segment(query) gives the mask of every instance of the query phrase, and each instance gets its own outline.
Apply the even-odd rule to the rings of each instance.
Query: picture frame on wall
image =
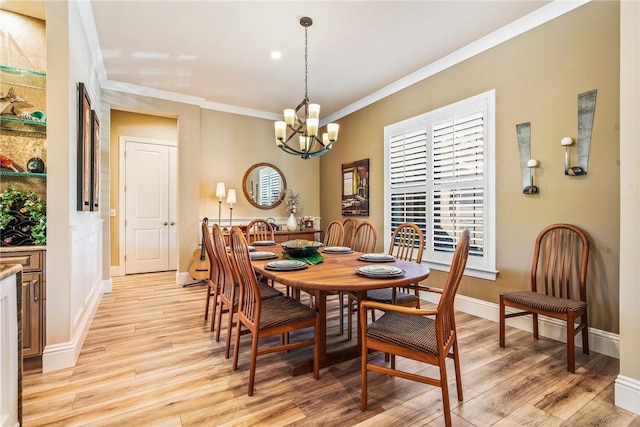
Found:
[[[343,189],[342,194],[342,216],[369,216],[369,159],[364,159],[352,163],[342,164]]]
[[[100,123],[99,118],[95,110],[91,110],[91,123],[92,133],[91,131],[92,138],[91,145],[92,149],[91,168],[91,180],[92,184],[91,197],[91,211],[99,211],[100,181]]]
[[[78,131],[77,164],[77,211],[91,211],[92,201],[91,193],[92,189],[92,157],[93,153],[92,144],[92,130],[91,101],[85,85],[81,82],[78,83]]]

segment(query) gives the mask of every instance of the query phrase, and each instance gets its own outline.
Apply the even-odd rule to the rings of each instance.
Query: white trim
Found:
[[[43,373],[74,367],[79,356],[93,320],[93,318],[101,300],[102,295],[111,291],[111,279],[100,281],[100,285],[96,287],[97,291],[93,293],[87,301],[84,312],[84,317],[79,320],[77,329],[71,341],[45,346],[42,358],[42,369]]]
[[[614,397],[616,406],[634,413],[640,415],[640,381],[629,377],[624,376],[619,374],[615,381]]]
[[[499,319],[499,305],[497,304],[461,295],[456,295],[455,302],[456,310],[498,323]],[[589,342],[591,351],[619,359],[620,355],[620,342],[619,335],[593,328],[589,328]],[[539,335],[551,339],[562,342],[566,342],[566,329],[563,322],[543,316],[539,316]],[[532,333],[532,321],[530,315],[515,318],[507,319],[507,326],[514,327]],[[439,294],[424,292],[420,294],[420,299],[435,303],[439,302]],[[581,338],[576,336],[576,347],[582,347]],[[498,343],[498,325],[496,325],[495,339]],[[516,312],[507,308],[507,313]],[[505,346],[509,347],[508,339]]]

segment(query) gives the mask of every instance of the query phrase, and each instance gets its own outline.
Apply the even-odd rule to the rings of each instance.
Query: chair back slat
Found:
[[[222,229],[218,224],[214,224],[212,228],[212,239],[214,252],[220,272],[220,276],[219,280],[220,286],[220,293],[223,294],[227,301],[233,302],[235,297],[236,287],[236,279],[234,269],[228,255]]]
[[[339,221],[334,220],[328,225],[324,235],[324,240],[323,242],[325,246],[340,246],[343,244],[344,236],[344,229],[343,224]]]
[[[235,226],[231,228],[231,250],[233,257],[235,271],[237,275],[240,288],[240,295],[238,313],[256,328],[259,326],[260,313],[261,307],[261,297],[255,273],[250,259],[247,241],[242,231],[239,227]]]
[[[469,230],[465,229],[462,233],[458,241],[452,258],[450,270],[444,286],[442,295],[438,304],[436,320],[436,326],[439,337],[442,341],[442,348],[447,350],[455,334],[455,323],[454,300],[462,277],[466,266],[470,245],[469,240]]]
[[[204,245],[207,255],[209,259],[209,281],[215,284],[219,284],[219,268],[218,264],[213,247],[211,238],[211,234],[208,228],[208,218],[204,217],[202,223],[201,228],[202,240],[202,244]]]
[[[370,221],[365,221],[358,225],[356,230],[352,248],[355,251],[365,253],[371,253],[375,251],[377,240],[377,233],[375,227]]]
[[[256,241],[271,240],[275,240],[273,228],[271,224],[265,220],[261,219],[256,219],[249,223],[246,229],[246,241],[250,244]]]
[[[424,246],[424,237],[420,228],[415,223],[402,223],[397,227],[392,236],[389,247],[388,254],[393,255],[398,259],[403,260],[414,260],[421,263]]]
[[[544,285],[540,290],[544,294],[559,298],[586,300],[586,280],[589,249],[589,241],[586,233],[577,227],[569,224],[554,224],[543,229],[537,237],[534,252],[531,274],[531,290],[538,293],[539,281]]]
[[[348,218],[343,221],[344,235],[342,246],[348,247],[353,249],[354,241],[356,232],[358,225],[358,221],[352,218]]]

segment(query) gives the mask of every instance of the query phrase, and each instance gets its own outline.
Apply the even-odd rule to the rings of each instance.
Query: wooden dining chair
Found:
[[[248,225],[246,229],[246,239],[249,245],[256,241],[269,241],[267,240],[275,241],[275,237],[273,228],[271,224],[265,220],[261,219],[256,219],[251,221]]]
[[[343,241],[342,246],[346,247],[353,248],[353,244],[357,227],[358,227],[358,221],[352,218],[347,218],[343,221],[344,237]]]
[[[590,246],[588,236],[582,229],[570,224],[553,224],[543,229],[538,235],[535,242],[530,278],[530,290],[507,292],[500,294],[499,347],[505,347],[505,319],[530,314],[533,320],[533,337],[538,340],[538,316],[542,315],[563,321],[566,325],[567,359],[567,370],[575,374],[575,335],[582,332],[582,353],[589,354],[588,337],[587,270]],[[520,311],[505,314],[506,307],[510,307]]]
[[[248,395],[252,396],[254,392],[255,375],[257,356],[272,353],[278,351],[285,351],[306,346],[313,346],[313,370],[315,380],[319,379],[319,350],[317,339],[320,319],[315,310],[304,305],[292,298],[283,296],[279,296],[267,299],[261,299],[261,292],[249,255],[247,242],[242,231],[235,225],[231,230],[231,250],[234,262],[234,268],[237,275],[240,288],[240,295],[235,340],[233,362],[233,370],[237,370],[240,340],[243,325],[252,335],[249,375]],[[265,348],[259,348],[259,340],[267,337],[281,335],[307,328],[313,328],[313,338],[291,342],[287,339]]]
[[[365,221],[358,225],[355,233],[353,246],[352,249],[357,252],[366,253],[371,253],[375,251],[377,240],[377,233],[374,225],[370,221]],[[347,332],[348,340],[352,340],[353,315],[357,307],[358,295],[352,292],[347,293]],[[343,313],[342,308],[340,313]]]
[[[403,260],[421,262],[424,245],[424,237],[420,228],[415,223],[402,223],[397,227],[392,236],[387,254],[393,255],[396,259]],[[414,284],[410,286],[402,288],[388,288],[372,290],[367,291],[366,298],[368,300],[389,304],[394,304],[402,306],[420,308],[419,289],[423,288],[418,284]],[[355,305],[353,302],[357,300],[357,293],[348,293],[351,300],[347,306],[348,312],[348,324],[352,323],[353,312]],[[375,321],[375,311],[371,310],[371,320]],[[351,330],[349,329],[347,338],[351,339]]]
[[[445,425],[451,427],[451,421],[446,362],[446,358],[452,358],[454,362],[458,401],[463,401],[459,352],[455,322],[454,299],[466,265],[469,249],[469,231],[464,229],[457,244],[452,260],[449,274],[442,290],[427,288],[425,290],[441,293],[440,300],[435,310],[424,310],[364,300],[360,302],[361,342],[361,411],[367,411],[367,391],[368,371],[373,371],[441,387]],[[439,367],[439,377],[435,378],[396,369],[395,362],[396,355]],[[389,367],[370,363],[368,357],[371,350],[379,351],[391,354],[391,363]],[[366,321],[366,313],[370,308],[386,312],[379,319],[368,325]]]
[[[339,221],[335,220],[330,222],[325,231],[324,238],[323,242],[325,246],[342,246],[344,239],[344,229],[343,224]]]
[[[207,290],[204,319],[207,321],[212,299],[213,301],[213,305],[211,309],[211,330],[214,330],[215,317],[218,304],[218,295],[220,287],[220,271],[217,265],[217,261],[214,254],[211,237],[208,226],[208,218],[204,216],[201,226],[201,240],[207,254],[209,265],[209,275],[207,281]]]
[[[237,283],[237,279],[226,246],[222,230],[217,223],[213,225],[211,240],[214,254],[220,273],[219,281],[220,285],[218,294],[217,327],[215,330],[215,338],[218,343],[220,336],[220,332],[222,328],[222,313],[227,312],[227,331],[225,351],[225,358],[230,358],[230,347],[234,314],[238,311],[239,293],[239,287]],[[266,299],[283,295],[274,288],[260,282],[261,298]],[[211,330],[214,331],[214,320],[212,317],[212,323]]]

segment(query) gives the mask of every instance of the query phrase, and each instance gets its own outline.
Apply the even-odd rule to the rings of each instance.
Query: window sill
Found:
[[[497,276],[499,272],[497,270],[493,270],[483,269],[467,265],[465,269],[464,274],[466,276],[474,277],[486,280],[496,281]],[[450,265],[431,261],[423,261],[422,263],[427,265],[430,269],[440,271],[449,272],[450,268]]]

